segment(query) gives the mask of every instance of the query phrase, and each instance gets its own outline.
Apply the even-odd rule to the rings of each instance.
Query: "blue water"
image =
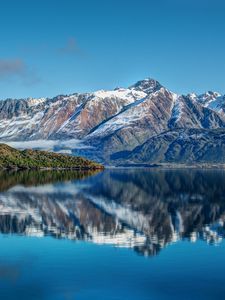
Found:
[[[81,242],[73,243],[69,241],[56,240],[49,237],[43,239],[11,236],[1,236],[0,242],[1,246],[0,255],[1,266],[0,271],[0,293],[1,299],[219,299],[223,299],[225,291],[224,279],[225,267],[224,242],[218,247],[211,247],[201,242],[194,244],[186,242],[180,242],[167,248],[158,256],[150,260],[137,255],[128,249],[118,249],[108,246],[102,246]]]
[[[0,269],[0,299],[105,299],[225,299],[225,264],[224,221],[225,217],[224,186],[225,175],[223,171],[149,171],[137,170],[108,171],[98,174],[91,175],[55,174],[1,174],[0,197]]]

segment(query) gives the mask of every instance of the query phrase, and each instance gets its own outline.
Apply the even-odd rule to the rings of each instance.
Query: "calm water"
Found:
[[[107,170],[97,174],[69,172],[32,172],[0,173],[0,299],[69,299],[81,300],[100,299],[225,299],[225,171],[172,170]]]

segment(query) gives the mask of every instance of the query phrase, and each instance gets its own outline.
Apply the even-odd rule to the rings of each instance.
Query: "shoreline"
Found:
[[[51,171],[61,171],[65,170],[76,171],[89,171],[94,170],[92,171],[99,170],[103,170],[106,168],[102,167],[37,167],[39,168],[33,167],[5,167],[1,168],[0,166],[0,170],[7,171],[14,171],[31,170],[38,171],[42,170]]]
[[[206,164],[193,165],[177,164],[175,165],[171,164],[151,165],[147,165],[143,164],[145,165],[133,165],[113,166],[91,167],[38,167],[40,168],[32,167],[5,167],[1,168],[0,166],[0,171],[54,171],[95,171],[114,170],[125,169],[129,170],[133,169],[160,170],[172,170],[191,169],[212,170],[225,170],[225,164],[218,165],[214,164],[210,165]]]
[[[190,165],[184,164],[148,164],[127,164],[129,165],[111,166],[105,166],[105,169],[210,169],[224,169],[225,171],[225,164],[194,164]]]

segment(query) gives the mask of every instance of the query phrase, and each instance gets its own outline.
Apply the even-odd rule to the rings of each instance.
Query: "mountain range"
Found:
[[[111,91],[101,90],[90,93],[77,93],[70,95],[61,95],[51,98],[8,99],[0,101],[0,142],[7,143],[18,148],[27,148],[44,149],[84,156],[107,165],[172,163],[192,164],[197,163],[225,163],[225,95],[210,91],[200,95],[194,94],[180,95],[172,92],[154,79],[148,78],[138,82],[127,88],[117,88]]]

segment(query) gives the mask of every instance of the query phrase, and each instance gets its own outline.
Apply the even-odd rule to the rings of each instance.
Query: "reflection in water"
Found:
[[[200,239],[212,244],[218,244],[224,236],[225,206],[225,175],[224,171],[172,170],[107,170],[103,172],[94,174],[68,171],[60,172],[43,171],[39,172],[0,172],[0,232],[39,236],[50,235],[57,238],[80,239],[102,244],[110,244],[120,247],[132,247],[136,252],[146,255],[154,255],[167,245],[180,239],[187,239],[193,242]]]

